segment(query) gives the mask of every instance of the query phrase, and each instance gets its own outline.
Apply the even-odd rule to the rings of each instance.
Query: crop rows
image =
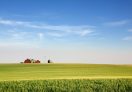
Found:
[[[58,80],[53,79],[51,80],[33,80],[17,81],[1,81],[0,84],[0,92],[132,92],[132,79],[90,79],[92,80],[88,79],[58,79]]]

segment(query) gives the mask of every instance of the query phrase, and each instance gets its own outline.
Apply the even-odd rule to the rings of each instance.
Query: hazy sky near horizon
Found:
[[[45,62],[49,58],[57,63],[99,63],[122,64],[132,64],[132,5],[132,0],[0,0],[0,63],[15,63],[20,62],[27,58],[31,58],[43,60],[41,61]]]

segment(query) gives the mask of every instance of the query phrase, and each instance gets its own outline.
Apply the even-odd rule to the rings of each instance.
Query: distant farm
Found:
[[[28,59],[24,60],[24,62],[19,62],[22,63],[41,63],[41,61],[40,60],[30,59],[26,58]],[[50,59],[46,62],[49,63],[53,63]]]

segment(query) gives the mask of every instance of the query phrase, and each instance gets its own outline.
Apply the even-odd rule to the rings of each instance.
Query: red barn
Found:
[[[41,61],[37,60],[33,63],[41,63],[39,62]]]
[[[27,59],[23,62],[26,63],[31,63],[31,60],[29,59]]]

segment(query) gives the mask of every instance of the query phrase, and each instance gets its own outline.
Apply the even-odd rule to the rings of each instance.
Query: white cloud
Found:
[[[38,42],[39,40],[43,38],[43,33],[37,32],[36,33],[28,31],[24,31],[23,29],[19,29],[15,28],[16,29],[3,30],[3,33],[1,29],[0,31],[0,35],[1,35],[0,39],[0,44],[3,44],[1,42],[4,41],[6,42],[4,43],[10,43],[11,45],[15,43],[18,43],[29,42],[30,43],[34,41],[34,42]],[[17,45],[19,44],[15,44]]]
[[[10,25],[14,25],[12,21],[4,20],[0,20],[0,24]]]
[[[130,21],[126,20],[119,20],[121,21],[116,21],[104,23],[103,25],[108,26],[121,26],[125,25]]]
[[[44,34],[42,33],[38,33],[38,36],[40,40],[42,40],[44,36]]]
[[[29,38],[29,32],[21,31],[18,29],[13,29],[11,30],[6,30],[8,31],[4,34],[8,35],[8,38],[15,40],[23,40],[28,36]]]
[[[132,36],[126,36],[128,37],[124,37],[123,40],[128,41],[132,41]]]
[[[64,35],[65,34],[54,32],[49,32],[47,33],[49,36],[58,37],[63,37]]]
[[[8,25],[13,26],[20,26],[18,25],[22,26],[20,25],[27,26],[31,23],[27,22],[17,21],[10,20],[6,20],[0,19],[0,24]]]
[[[60,25],[55,26],[57,25],[46,25],[48,24],[40,25],[29,24],[25,26],[38,29],[44,29],[52,31],[53,31],[55,32],[49,35],[56,36],[56,37],[59,36],[57,37],[63,36],[59,34],[58,36],[58,33],[54,33],[57,31],[64,32],[64,33],[77,34],[81,36],[87,36],[85,35],[90,34],[95,31],[93,31],[94,26],[83,26],[85,25],[78,26],[74,26]]]
[[[81,36],[85,36],[92,33],[93,32],[90,28],[90,30],[86,30],[78,32],[76,33],[79,34]]]
[[[18,48],[39,48],[39,47],[38,43],[32,42],[32,45],[30,42],[26,41],[13,41],[15,42],[9,41],[5,41],[7,42],[0,42],[0,48],[13,48],[11,47]]]
[[[132,29],[128,29],[128,32],[132,32]]]
[[[59,31],[65,33],[75,34],[81,36],[85,36],[94,32],[94,30],[92,30],[96,27],[95,26],[83,25],[76,26],[62,25],[51,25],[40,23],[42,24],[38,23],[28,22],[18,21],[6,20],[0,19],[0,24],[12,26],[19,27],[23,26],[22,27],[34,28],[37,29],[41,29],[42,30],[43,29],[49,31],[53,31],[55,32],[51,34],[54,36],[58,36],[58,38],[60,34],[58,35],[57,33],[55,34],[56,31]]]

